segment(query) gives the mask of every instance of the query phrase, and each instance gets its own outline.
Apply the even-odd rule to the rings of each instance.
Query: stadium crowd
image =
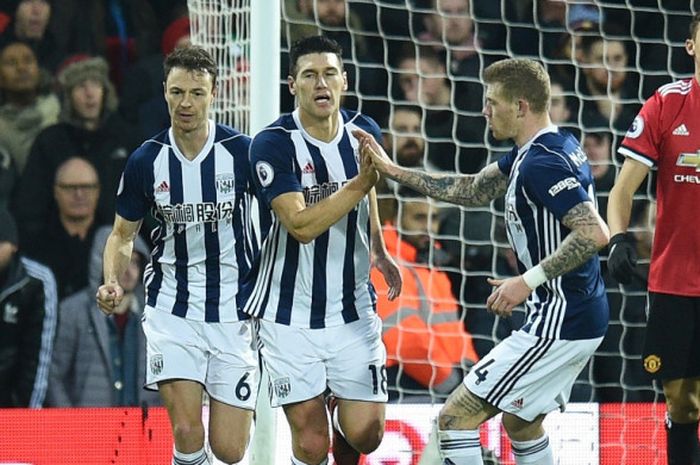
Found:
[[[141,393],[142,335],[139,322],[144,287],[138,283],[148,254],[148,223],[142,229],[143,238],[134,254],[130,290],[134,296],[118,315],[100,315],[92,298],[100,271],[104,229],[114,218],[114,196],[127,159],[140,142],[170,125],[162,94],[163,56],[190,42],[186,1],[136,1],[18,0],[0,5],[0,349],[0,406],[114,406],[156,401]],[[287,70],[287,51],[295,39],[322,32],[342,44],[350,87],[343,106],[358,109],[382,123],[385,148],[398,164],[431,170],[474,173],[506,153],[507,146],[490,138],[481,111],[484,93],[480,75],[485,67],[503,57],[528,57],[543,61],[552,79],[551,119],[581,139],[593,168],[600,212],[604,218],[608,195],[621,162],[616,150],[645,99],[660,85],[693,73],[692,63],[678,46],[686,37],[690,5],[664,16],[665,27],[660,27],[659,14],[647,10],[633,14],[625,7],[632,1],[565,2],[556,0],[484,2],[465,0],[283,0],[282,70]],[[522,311],[504,320],[485,310],[490,289],[486,277],[515,275],[515,259],[505,239],[502,203],[483,210],[442,206],[383,180],[379,186],[380,215],[385,225],[385,238],[408,283],[398,301],[385,300],[386,287],[377,282],[389,362],[390,401],[443,401],[465,371],[522,322]],[[659,401],[663,394],[644,373],[640,360],[645,321],[645,293],[655,205],[653,177],[639,189],[632,215],[639,265],[632,284],[621,286],[605,275],[612,315],[608,335],[575,385],[571,401]],[[281,83],[282,111],[291,111],[295,102]]]

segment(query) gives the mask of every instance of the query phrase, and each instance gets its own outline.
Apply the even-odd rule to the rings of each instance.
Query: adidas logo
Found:
[[[302,171],[304,174],[308,174],[316,172],[315,171],[314,166],[309,162],[307,162]]]
[[[167,182],[165,181],[164,181],[155,189],[156,193],[160,193],[169,192],[169,186]]]
[[[672,133],[673,135],[682,136],[689,136],[690,134],[685,125],[686,124],[681,124],[677,128],[676,127]]]
[[[524,402],[523,398],[519,398],[511,402],[511,406],[517,409],[522,409]]]

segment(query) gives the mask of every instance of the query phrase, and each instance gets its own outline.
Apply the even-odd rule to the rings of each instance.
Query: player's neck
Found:
[[[173,126],[174,141],[182,154],[189,160],[193,160],[199,154],[206,143],[209,136],[209,124],[207,123],[202,126],[192,131],[184,131]]]
[[[529,141],[539,132],[552,124],[547,112],[541,115],[532,114],[532,113],[524,117],[526,118],[514,140],[517,147],[522,147]]]
[[[323,142],[330,142],[337,136],[339,121],[338,112],[335,112],[326,118],[319,119],[315,118],[302,110],[299,110],[299,117],[305,131],[312,137]]]

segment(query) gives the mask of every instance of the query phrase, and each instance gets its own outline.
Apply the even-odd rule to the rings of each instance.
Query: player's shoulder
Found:
[[[215,130],[214,143],[222,145],[230,151],[237,153],[241,153],[247,155],[248,150],[252,139],[246,134],[230,126],[222,124],[215,124]]]
[[[645,106],[654,105],[658,106],[664,110],[673,110],[683,105],[692,92],[698,92],[697,86],[693,84],[693,79],[682,79],[664,85],[659,87],[652,98],[647,100]]]
[[[291,143],[291,134],[298,130],[297,126],[292,114],[284,114],[256,134],[253,138],[253,144],[258,146],[261,144],[267,144],[271,143],[276,145],[280,144]]]
[[[571,168],[579,166],[585,162],[586,157],[580,144],[574,135],[565,130],[558,128],[558,130],[545,133],[536,138],[532,143],[526,158],[526,166],[532,166],[535,170],[544,166],[565,165]]]
[[[165,148],[169,148],[171,145],[169,134],[169,129],[166,129],[147,139],[130,155],[129,160],[132,164],[135,163],[150,162]]]
[[[341,108],[341,114],[343,118],[345,125],[354,125],[363,129],[369,132],[370,130],[371,132],[380,131],[379,126],[374,119],[369,116],[364,114],[357,111]]]

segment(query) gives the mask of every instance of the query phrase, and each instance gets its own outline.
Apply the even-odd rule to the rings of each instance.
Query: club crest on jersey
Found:
[[[634,139],[640,136],[643,131],[644,127],[644,121],[642,117],[636,116],[632,124],[626,134],[626,137]]]
[[[162,372],[164,364],[163,358],[162,354],[156,354],[151,357],[150,362],[150,367],[152,375],[158,375]]]
[[[644,360],[644,367],[646,371],[653,374],[657,372],[661,367],[661,360],[659,356],[653,354],[648,356]]]
[[[268,162],[260,161],[256,164],[255,168],[260,184],[264,187],[269,186],[272,182],[274,178],[274,171],[272,167]]]
[[[223,194],[227,194],[234,190],[235,184],[234,175],[230,173],[216,175],[215,183],[216,189],[219,193]]]
[[[284,399],[290,394],[291,390],[291,386],[290,379],[287,377],[283,378],[275,379],[273,386],[275,394],[278,399]]]

